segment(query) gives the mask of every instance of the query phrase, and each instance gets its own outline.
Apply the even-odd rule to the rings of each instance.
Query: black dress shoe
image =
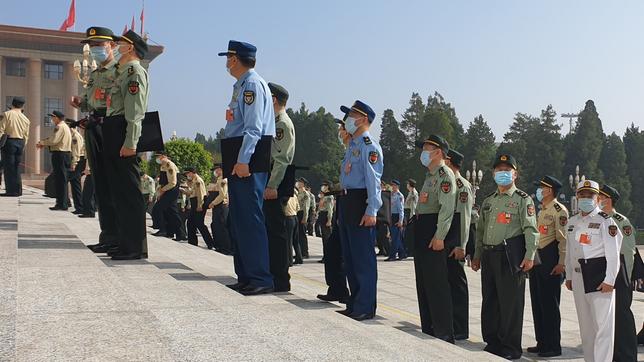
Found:
[[[243,289],[248,286],[248,283],[241,283],[239,282],[235,284],[230,284],[225,286],[233,290],[237,291]]]
[[[343,315],[348,316],[352,314],[352,311],[348,310],[349,309],[345,309],[343,310],[336,310],[335,312]]]
[[[357,321],[361,321],[373,319],[374,318],[374,314],[372,313],[366,313],[364,314],[350,314],[349,317]]]
[[[535,353],[535,354],[540,352],[540,350],[541,350],[539,346],[532,346],[534,347],[529,347],[525,350],[529,353]]]
[[[168,235],[171,237],[173,236],[168,234],[169,233],[167,233],[162,231],[157,231],[157,232],[150,234],[154,236],[164,237],[168,237]]]
[[[120,254],[118,247],[110,247],[107,252],[107,255],[111,257]]]
[[[53,211],[67,211],[68,209],[69,208],[58,207],[60,206],[56,206],[48,208]]]
[[[405,257],[401,257],[397,260],[402,260],[400,261],[405,260],[408,258],[406,255]]]
[[[276,287],[275,289],[274,287],[274,292],[277,293],[281,293],[290,292],[291,288],[289,287]]]
[[[644,326],[640,331],[637,336],[638,344],[639,345],[644,345]]]
[[[80,215],[84,213],[83,212],[79,210],[74,210],[76,211],[71,212],[76,215]]]
[[[348,298],[344,297],[338,297],[326,294],[318,294],[317,297],[318,299],[329,302],[339,302],[343,304],[346,304],[347,300],[346,299]]]
[[[92,250],[97,247],[104,245],[105,244],[99,243],[95,244],[93,244],[87,245],[87,249],[88,247],[91,251]]]
[[[389,257],[387,258],[383,261],[388,262],[394,261],[398,260],[394,257]]]
[[[110,246],[104,245],[100,245],[90,249],[95,253],[107,253],[111,248]]]
[[[130,253],[128,254],[117,254],[113,256],[112,255],[112,260],[138,260],[142,258],[142,257],[141,253]]]
[[[1,194],[0,195],[2,197],[16,197],[20,196],[17,194],[7,193],[3,193]]]
[[[266,294],[274,292],[274,288],[272,287],[255,287],[250,285],[245,288],[239,291],[242,295],[249,296],[259,295]]]
[[[455,336],[454,334],[454,339],[457,340],[466,340],[470,337],[466,334],[456,334]]]
[[[562,353],[561,350],[555,350],[551,351],[546,351],[540,352],[539,351],[538,356],[548,358],[554,357],[561,356]]]
[[[96,216],[93,214],[81,214],[77,216],[80,218],[93,218]]]
[[[488,344],[484,347],[484,351],[499,356],[501,352],[501,348],[502,347],[489,344]]]

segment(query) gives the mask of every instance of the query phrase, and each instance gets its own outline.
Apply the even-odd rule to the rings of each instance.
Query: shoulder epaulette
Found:
[[[438,172],[441,177],[445,175],[445,171],[443,167],[444,166],[441,166],[438,171]]]
[[[613,216],[613,218],[619,221],[623,221],[624,219],[624,218],[621,214],[617,213],[616,212]]]
[[[518,194],[523,198],[524,198],[524,199],[529,197],[529,195],[525,192],[521,190],[517,189],[516,192]]]
[[[363,137],[363,139],[366,145],[368,145],[372,144],[372,142],[369,137],[365,137],[367,136]]]
[[[557,203],[555,203],[554,206],[555,210],[558,212],[562,210],[561,206]]]
[[[134,66],[130,66],[128,69],[128,75],[130,75],[134,74],[135,70],[134,71]]]
[[[605,219],[609,219],[610,217],[611,216],[606,213],[602,211],[601,210],[598,214],[605,218]]]
[[[462,188],[464,185],[460,178],[459,177],[456,181],[456,183],[458,188]]]

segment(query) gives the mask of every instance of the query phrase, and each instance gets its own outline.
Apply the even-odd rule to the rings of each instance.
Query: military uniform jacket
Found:
[[[565,206],[564,206],[555,199],[545,205],[544,205],[538,216],[537,221],[539,236],[538,248],[541,250],[556,240],[560,243],[558,245],[559,253],[559,260],[558,264],[564,265],[565,261],[566,243],[566,227],[568,220],[568,211]]]
[[[444,240],[449,231],[454,214],[456,189],[455,188],[455,177],[453,171],[445,165],[443,160],[441,163],[427,172],[425,180],[419,194],[419,200],[417,208],[417,214],[438,214],[438,218],[437,229],[433,239]]]
[[[271,156],[273,161],[273,165],[268,183],[268,187],[274,189],[278,188],[284,177],[287,167],[292,163],[295,150],[295,132],[293,124],[289,116],[285,111],[281,111],[276,115],[275,134],[271,147]]]
[[[403,194],[399,191],[395,192],[392,191],[391,200],[391,213],[394,214],[399,214],[399,222],[403,223],[404,215],[404,198]]]
[[[461,248],[464,249],[469,239],[469,234],[472,210],[474,199],[473,191],[470,183],[459,174],[455,176],[456,189],[455,213],[459,214],[460,220],[460,231]]]
[[[142,194],[154,194],[155,190],[155,182],[153,178],[148,175],[144,175],[143,177],[144,177],[140,184],[140,189]]]
[[[54,127],[52,135],[49,137],[40,141],[41,144],[45,146],[49,146],[49,150],[52,151],[71,152],[72,148],[72,134],[70,129],[65,122],[61,122]]]
[[[299,211],[303,211],[303,221],[306,222],[308,221],[308,216],[310,208],[310,198],[309,194],[306,190],[302,190],[297,192],[297,197],[299,205]]]
[[[24,115],[20,109],[13,109],[3,113],[0,117],[0,137],[4,134],[9,138],[23,139],[26,145],[28,140],[29,132],[30,120]]]
[[[199,175],[195,174],[192,179],[188,183],[190,191],[190,198],[197,198],[197,200],[203,200],[206,195],[206,188],[203,179]]]
[[[574,270],[580,268],[579,259],[588,259],[601,257],[605,257],[607,262],[606,273],[604,283],[614,286],[619,268],[619,252],[622,242],[622,235],[615,221],[607,214],[597,208],[589,214],[585,216],[580,213],[570,218],[567,227],[567,249],[565,266],[566,268],[566,279],[570,280]]]
[[[404,208],[410,210],[410,214],[408,216],[409,218],[413,217],[416,213],[416,210],[418,202],[419,195],[417,190],[414,187],[408,194],[405,200]]]
[[[284,207],[284,212],[285,216],[289,217],[290,216],[296,216],[298,211],[299,211],[299,204],[297,196],[298,192],[297,190],[294,190],[294,196],[290,197],[288,201]]]
[[[631,279],[633,268],[636,244],[635,234],[635,230],[628,218],[614,211],[609,214],[615,221],[622,233],[622,244],[620,252],[624,256],[626,269],[627,271],[629,280]]]
[[[477,233],[475,253],[474,259],[480,259],[483,251],[483,245],[489,245],[493,246],[502,244],[504,240],[512,238],[523,234],[525,237],[526,250],[525,259],[532,260],[536,251],[538,238],[537,224],[535,214],[535,206],[528,194],[516,188],[513,184],[509,189],[504,192],[498,190],[486,198],[482,204],[479,220],[477,226]]]
[[[340,175],[340,184],[343,189],[367,189],[367,206],[364,214],[375,217],[382,204],[381,193],[381,178],[384,166],[381,147],[376,142],[371,139],[369,132],[365,132],[358,137],[351,139],[345,152]]]
[[[72,136],[71,153],[72,151],[72,167],[75,168],[81,157],[85,157],[85,151],[84,140],[82,136],[75,127],[74,129],[70,129]]]
[[[148,95],[148,74],[138,60],[134,60],[119,66],[117,72],[117,77],[112,88],[110,89],[109,98],[107,102],[107,116],[114,116],[120,115],[124,116],[127,123],[125,140],[123,146],[130,149],[136,149],[137,144],[141,134],[142,124],[147,109]]]
[[[316,210],[316,200],[315,195],[311,194],[313,193],[307,190],[307,192],[309,195],[309,213],[314,213]]]
[[[220,175],[212,184],[211,182],[212,187],[212,191],[219,192],[215,198],[211,203],[211,208],[221,204],[228,205],[227,179]]]
[[[96,110],[106,110],[108,106],[108,100],[111,94],[110,91],[113,86],[116,79],[116,69],[117,62],[114,60],[103,66],[99,67],[90,74],[90,78],[81,99],[80,108],[82,112],[92,112]]]
[[[177,186],[177,179],[178,169],[176,165],[170,160],[166,159],[160,166],[160,172],[165,174],[167,178],[167,184],[163,184],[162,178],[160,179],[161,189],[163,191],[169,191]]]
[[[332,196],[325,196],[321,199],[321,203],[319,211],[323,212],[327,212],[328,218],[330,220],[332,219],[334,206],[334,197]]]

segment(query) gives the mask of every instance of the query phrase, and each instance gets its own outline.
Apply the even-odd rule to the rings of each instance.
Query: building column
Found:
[[[4,71],[3,62],[3,58],[0,54],[0,106],[5,108],[0,109],[0,113],[4,112],[7,108],[6,107],[9,105],[5,104],[5,99],[6,97],[3,91],[2,83],[2,79],[5,73]]]
[[[25,109],[25,113],[30,121],[29,141],[25,148],[25,174],[39,174],[43,171],[41,162],[42,156],[42,150],[37,149],[35,145],[41,138],[40,132],[44,117],[42,106],[42,97],[41,93],[42,85],[42,60],[38,59],[29,59],[27,66],[27,89]]]
[[[71,119],[78,120],[78,109],[70,105],[71,96],[78,96],[78,87],[79,83],[75,76],[74,71],[73,62],[71,61],[65,63],[63,73],[65,78],[66,86],[65,98],[63,99],[64,107],[64,113],[66,117]]]

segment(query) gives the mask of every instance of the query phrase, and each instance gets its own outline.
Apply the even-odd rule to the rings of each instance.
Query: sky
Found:
[[[508,129],[516,112],[538,115],[549,103],[560,113],[577,113],[589,98],[594,100],[606,132],[622,134],[631,123],[643,125],[644,115],[644,1],[611,2],[590,0],[487,1],[370,1],[362,0],[288,1],[146,0],[145,5],[145,29],[152,41],[165,46],[165,52],[150,65],[150,109],[159,110],[166,138],[175,130],[180,137],[193,138],[196,132],[213,136],[225,123],[225,112],[235,80],[225,71],[225,58],[216,55],[226,50],[229,39],[246,41],[258,46],[256,71],[265,79],[282,85],[290,91],[289,107],[298,108],[303,101],[309,110],[317,110],[320,106],[339,117],[339,107],[360,99],[371,105],[377,114],[373,134],[379,135],[379,119],[385,109],[392,108],[399,121],[414,91],[425,97],[438,91],[453,105],[464,128],[481,113],[499,141]],[[119,33],[135,16],[138,30],[142,0],[112,0],[108,3],[92,0],[76,0],[76,32],[94,25],[107,26]],[[70,0],[22,0],[20,6],[5,6],[0,13],[1,24],[57,29],[66,17]],[[568,120],[560,118],[564,133],[568,133]]]

